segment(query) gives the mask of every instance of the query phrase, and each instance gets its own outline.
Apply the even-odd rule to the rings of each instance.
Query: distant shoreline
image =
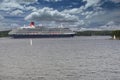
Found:
[[[3,37],[9,37],[8,32],[9,34],[10,30],[5,30],[7,31],[0,31],[0,38]]]
[[[76,36],[111,36],[112,31],[79,31],[74,33],[76,33]],[[9,37],[8,33],[12,30],[7,30],[5,31],[0,31],[0,37]]]

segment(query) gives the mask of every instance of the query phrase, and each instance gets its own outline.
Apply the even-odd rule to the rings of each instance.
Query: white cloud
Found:
[[[84,13],[82,13],[86,16],[85,19],[89,19],[100,15],[104,14],[104,11],[87,11]]]
[[[26,7],[25,6],[25,10],[29,10],[36,11],[37,10],[36,7],[30,6]]]
[[[2,2],[1,0],[0,6],[0,10],[8,11],[12,11],[14,9],[19,9],[24,10],[26,5],[33,4],[33,3],[37,3],[39,1],[37,0],[3,0]],[[33,11],[35,8],[27,6],[29,10],[31,8]]]
[[[4,18],[1,14],[0,16],[0,20],[3,20]]]
[[[119,23],[120,23],[120,16],[119,18],[120,14],[120,11],[118,10],[115,10],[111,11],[107,11],[102,13],[102,11],[100,15],[99,13],[98,15],[91,18],[89,20],[94,23],[98,23],[105,24],[109,22],[109,21],[113,21]]]
[[[98,5],[101,0],[82,0],[87,2],[85,6],[85,8],[87,8],[93,6],[98,6]]]
[[[103,9],[97,6],[95,7],[94,8],[92,11],[89,11],[85,9],[85,7],[84,6],[81,6],[80,8],[74,8],[69,10],[64,10],[62,11],[63,13],[71,14],[71,15],[75,15],[79,17],[79,21],[77,23],[76,22],[74,26],[82,27],[81,26],[87,26],[93,23],[101,23],[102,20],[100,22],[100,19],[99,19],[100,17],[97,16],[103,15],[105,12],[102,10]],[[104,17],[102,19],[104,19]],[[92,20],[95,19],[95,20]],[[96,18],[97,17],[97,18]]]
[[[79,21],[74,24],[79,27],[80,26],[82,26],[88,23],[83,20],[79,20]]]
[[[81,8],[75,8],[68,10],[67,9],[63,10],[64,13],[73,14],[73,15],[77,14],[81,14],[79,13],[83,12],[83,7],[79,7]]]
[[[110,0],[115,3],[120,3],[120,0]]]
[[[76,15],[83,19],[88,19],[101,14],[104,14],[104,10],[103,12],[102,8],[98,7],[95,7],[94,10],[90,11],[85,10],[85,8],[86,7],[82,6],[79,8],[75,8],[67,10],[66,9],[61,12],[73,15]]]
[[[113,21],[111,21],[107,23],[107,25],[112,26],[116,23]]]
[[[25,8],[16,2],[15,1],[7,2],[6,3],[5,1],[1,3],[0,6],[0,10],[5,10],[6,11],[18,8],[19,9],[23,9]]]
[[[16,0],[16,2],[20,4],[24,4],[28,5],[31,4],[38,3],[38,0]]]
[[[16,23],[12,23],[10,26],[13,28],[20,27],[20,25]]]
[[[46,7],[37,11],[33,12],[27,16],[26,15],[25,20],[30,20],[43,21],[50,21],[63,22],[74,22],[78,21],[78,17],[74,15],[66,14],[62,12],[56,11],[58,10],[53,10],[52,8],[48,8]]]
[[[16,10],[14,11],[13,11],[9,14],[14,15],[16,15],[14,16],[19,15],[23,14],[23,11],[21,10]]]
[[[109,21],[108,23],[100,27],[101,29],[108,30],[120,30],[120,24],[117,25],[114,21]]]
[[[21,4],[32,4],[38,2],[38,0],[3,0],[4,3],[13,2],[15,2]]]
[[[101,29],[97,28],[88,28],[82,27],[78,30],[81,31],[101,31]]]
[[[68,25],[72,25],[80,27],[84,26],[85,27],[96,27],[96,25],[91,25],[94,24],[98,24],[106,26],[109,21],[113,21],[119,23],[120,23],[120,19],[119,16],[120,12],[117,8],[116,11],[112,10],[109,12],[105,10],[106,12],[105,14],[104,10],[105,9],[99,6],[104,2],[107,1],[111,1],[115,3],[119,3],[120,1],[120,0],[104,0],[106,1],[99,0],[83,0],[81,1],[86,1],[86,4],[78,8],[74,8],[70,9],[64,8],[64,10],[62,11],[60,11],[50,8],[37,9],[38,8],[40,8],[45,6],[47,5],[35,5],[33,4],[38,2],[38,0],[0,0],[1,1],[0,6],[0,10],[5,10],[0,12],[0,13],[2,16],[0,16],[0,20],[6,23],[10,21],[9,20],[11,20],[11,23],[15,23],[10,18],[10,16],[8,20],[7,21],[7,17],[5,20],[3,16],[19,15],[21,16],[18,17],[22,17],[26,16],[25,19],[26,20],[33,20],[40,21],[48,25],[49,22],[52,26],[53,24],[51,21],[57,21],[54,24],[60,24],[59,22],[64,23],[62,22],[66,22],[64,24]],[[50,2],[54,2],[65,1],[63,0],[43,0],[46,1]],[[87,11],[89,7],[92,7],[92,10]],[[21,22],[22,23],[24,24],[27,22]],[[114,26],[117,24],[112,25]],[[17,22],[17,23],[21,23],[19,22]],[[20,21],[19,18],[18,20]],[[70,6],[72,6],[71,4]],[[25,14],[23,14],[24,12]],[[21,15],[22,13],[23,15]],[[33,5],[30,5],[31,4]],[[11,15],[8,15],[9,14]]]
[[[43,0],[46,1],[50,2],[54,2],[63,1],[61,0]]]

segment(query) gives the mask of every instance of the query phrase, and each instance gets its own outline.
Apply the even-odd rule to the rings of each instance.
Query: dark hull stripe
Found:
[[[73,34],[68,34],[66,35],[10,35],[11,37],[16,38],[56,38],[69,37],[73,37],[75,35]]]

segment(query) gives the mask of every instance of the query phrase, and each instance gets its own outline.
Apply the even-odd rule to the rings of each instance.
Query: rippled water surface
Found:
[[[91,36],[93,37],[83,37],[63,38],[48,38],[36,39],[32,39],[32,45],[30,45],[30,39],[18,39],[4,38],[0,38],[0,80],[120,80],[120,41],[118,40],[112,40],[108,39],[111,37]]]

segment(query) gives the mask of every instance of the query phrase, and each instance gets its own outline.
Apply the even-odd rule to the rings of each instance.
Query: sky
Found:
[[[24,25],[29,25],[30,22],[33,21],[37,24],[35,25],[44,25],[50,27],[56,27],[62,24],[63,26],[73,28],[79,28],[84,30],[89,29],[104,29],[111,30],[116,29],[120,29],[120,0],[0,0],[0,29],[5,28],[11,28],[20,27]]]

